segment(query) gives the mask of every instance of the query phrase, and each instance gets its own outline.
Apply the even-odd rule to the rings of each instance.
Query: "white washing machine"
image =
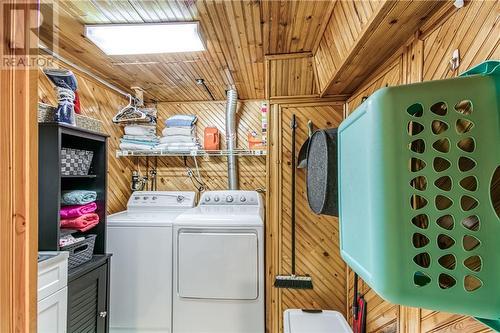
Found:
[[[108,216],[107,223],[107,252],[113,254],[111,261],[110,302],[110,332],[117,333],[148,332],[163,333],[172,332],[171,318],[172,286],[172,222],[178,215],[195,205],[195,192],[176,192],[158,191],[152,192],[138,191],[133,193],[128,202],[126,211]]]
[[[210,191],[203,194],[197,207],[187,211],[177,217],[174,223],[174,283],[173,306],[173,333],[265,333],[264,276],[264,210],[261,196],[255,191]]]

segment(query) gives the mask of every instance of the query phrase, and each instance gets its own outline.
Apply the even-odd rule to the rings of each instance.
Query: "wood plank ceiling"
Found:
[[[264,99],[264,55],[311,51],[316,51],[334,6],[334,1],[299,1],[277,0],[232,1],[216,0],[175,0],[161,1],[117,0],[67,1],[59,0],[58,5],[58,47],[55,51],[73,62],[98,74],[106,80],[128,90],[132,86],[139,86],[146,90],[146,98],[158,101],[178,101],[211,100],[210,96],[203,88],[195,83],[196,79],[203,78],[216,100],[225,99],[225,89],[234,81],[241,99]],[[83,35],[83,25],[95,23],[123,23],[189,21],[199,20],[207,48],[205,52],[130,56],[107,56]],[[42,40],[47,37],[49,31],[42,31]]]

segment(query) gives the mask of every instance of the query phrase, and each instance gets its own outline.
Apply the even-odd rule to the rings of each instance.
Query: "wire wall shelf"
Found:
[[[265,150],[256,150],[240,149],[236,149],[232,151],[226,150],[200,150],[180,151],[158,150],[116,150],[116,157],[131,157],[136,156],[153,157],[166,156],[164,157],[173,156],[197,156],[201,157],[218,156],[265,156],[268,152]]]

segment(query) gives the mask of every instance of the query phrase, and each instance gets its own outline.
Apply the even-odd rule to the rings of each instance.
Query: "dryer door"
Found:
[[[223,299],[253,300],[258,298],[258,239],[257,232],[253,230],[207,230],[185,229],[179,231],[177,249],[177,287],[179,296],[186,298]]]

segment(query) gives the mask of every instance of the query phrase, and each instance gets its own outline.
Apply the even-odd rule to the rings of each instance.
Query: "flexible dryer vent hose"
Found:
[[[236,147],[237,138],[236,133],[236,117],[237,103],[238,95],[236,89],[231,89],[227,91],[227,103],[226,108],[225,127],[226,146],[228,151],[233,151]],[[232,154],[228,154],[228,190],[238,190],[238,168],[236,156]]]

